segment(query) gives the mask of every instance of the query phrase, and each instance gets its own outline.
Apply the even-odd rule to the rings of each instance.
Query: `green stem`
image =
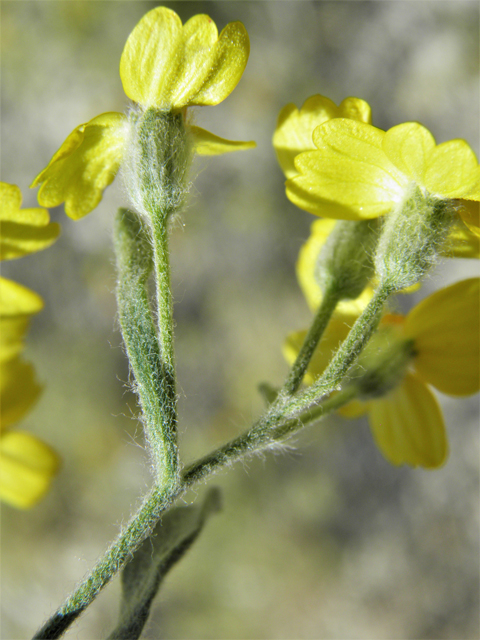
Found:
[[[94,568],[92,572],[62,607],[44,626],[33,640],[51,640],[60,637],[77,616],[84,610],[121,567],[125,564],[152,529],[164,511],[183,493],[190,487],[228,465],[263,450],[274,447],[307,425],[318,420],[352,400],[358,392],[358,387],[348,385],[339,391],[338,388],[348,370],[359,355],[375,330],[380,319],[384,304],[392,289],[386,286],[380,286],[370,303],[357,321],[346,339],[319,380],[306,391],[295,397],[280,395],[265,416],[244,433],[186,468],[179,483],[154,489],[145,500],[138,513],[134,516],[125,530]],[[132,227],[127,235],[130,243],[130,271],[135,272],[135,257],[139,252],[132,251],[132,240],[141,236]],[[126,292],[131,291],[134,286],[145,285],[145,271],[142,276],[133,277],[129,280],[125,273]],[[319,334],[323,323],[327,322],[327,313],[319,313],[314,323],[316,327],[312,334]],[[141,342],[143,329],[139,329],[132,339]],[[297,381],[303,365],[298,364],[296,375],[290,378]],[[159,245],[166,250],[166,241],[160,241]],[[133,313],[134,309],[125,307],[125,313]],[[162,260],[165,253],[161,251],[157,254]],[[171,298],[166,295],[165,299],[171,304]],[[137,358],[133,349],[133,359]]]
[[[308,410],[299,414],[294,418],[279,420],[278,424],[272,425],[266,431],[263,421],[259,421],[248,430],[239,436],[185,468],[182,477],[184,483],[189,487],[215,473],[221,469],[247,457],[266,449],[278,447],[279,444],[307,426],[322,419],[331,413],[337,410],[355,398],[358,392],[357,387],[350,386],[324,399],[320,403]]]
[[[238,437],[187,467],[183,473],[180,484],[174,490],[155,488],[147,495],[139,510],[109,549],[94,567],[89,575],[61,607],[34,636],[33,640],[54,640],[60,637],[70,625],[88,606],[95,598],[100,591],[125,564],[152,530],[164,511],[191,486],[217,472],[222,468],[261,451],[275,446],[307,425],[322,419],[354,398],[357,392],[356,388],[349,387],[327,398],[320,404],[293,419],[284,420],[271,430],[268,434],[254,426]]]
[[[33,640],[53,640],[60,637],[70,625],[87,607],[95,598],[101,590],[132,556],[134,552],[153,529],[163,512],[170,506],[181,491],[177,489],[173,494],[170,488],[162,489],[155,487],[146,497],[139,510],[121,533],[118,538],[94,567],[88,576],[79,586],[60,609],[56,612],[34,636]]]
[[[326,328],[339,300],[338,287],[334,286],[325,291],[320,305],[313,322],[305,338],[304,342],[280,394],[292,395],[298,390],[314,352]]]
[[[151,222],[152,226],[153,253],[156,285],[157,320],[159,340],[162,358],[169,380],[169,392],[172,403],[176,404],[176,385],[173,328],[173,301],[172,297],[168,240],[168,218],[160,216],[152,216]]]
[[[175,399],[172,395],[172,373],[170,368],[164,361],[160,351],[155,327],[150,308],[147,291],[147,281],[152,268],[152,257],[148,235],[137,215],[130,211],[121,209],[116,218],[114,234],[118,273],[117,300],[120,324],[130,363],[135,379],[135,389],[138,394],[141,406],[146,438],[156,471],[156,482],[159,487],[173,488],[178,481],[179,465],[177,444]]]
[[[316,403],[322,396],[338,388],[348,371],[365,347],[379,324],[382,315],[384,304],[393,291],[390,286],[381,284],[376,291],[371,300],[353,326],[347,337],[335,354],[322,375],[307,389],[293,398],[283,401],[283,410],[288,413],[293,413],[304,410],[309,406]]]

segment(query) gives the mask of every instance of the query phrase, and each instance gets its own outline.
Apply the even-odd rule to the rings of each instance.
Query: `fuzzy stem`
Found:
[[[151,249],[146,231],[137,215],[130,211],[121,209],[117,215],[114,234],[118,273],[117,300],[120,324],[129,359],[135,378],[135,389],[139,395],[146,437],[154,463],[157,486],[173,488],[178,481],[179,462],[176,441],[176,416],[175,399],[172,395],[173,379],[170,363],[166,363],[160,351],[155,327],[150,308],[146,286],[152,267]]]
[[[162,359],[169,382],[168,387],[168,393],[172,406],[176,406],[176,387],[173,324],[173,301],[172,297],[168,241],[168,221],[159,217],[152,216],[152,229],[153,249],[156,289],[157,315],[157,323]]]
[[[357,394],[357,389],[349,386],[337,393],[325,398],[317,405],[291,419],[280,419],[277,424],[271,424],[269,429],[265,431],[264,424],[261,420],[251,428],[239,436],[185,468],[182,477],[185,484],[189,487],[215,473],[224,467],[269,448],[273,448],[305,427],[324,418],[354,399]]]
[[[155,488],[147,495],[139,510],[105,554],[97,563],[89,575],[79,586],[60,609],[53,615],[37,633],[32,640],[54,640],[60,637],[70,625],[87,607],[95,598],[101,590],[132,556],[135,551],[152,530],[164,511],[191,486],[217,472],[226,466],[273,446],[291,436],[307,425],[322,419],[354,398],[357,392],[356,388],[349,387],[326,399],[310,410],[292,419],[285,419],[267,433],[254,426],[238,437],[187,467],[183,473],[180,484],[174,491]]]
[[[65,603],[45,624],[34,636],[33,640],[53,640],[60,637],[70,625],[87,607],[95,598],[101,590],[132,556],[134,552],[153,529],[162,514],[173,502],[180,492],[178,488],[174,494],[170,488],[162,489],[155,487],[145,498],[139,510],[121,533],[117,539],[97,563],[89,574]]]
[[[287,378],[281,393],[292,395],[297,391],[302,381],[313,354],[326,328],[340,298],[337,287],[333,286],[325,291],[323,298],[301,348]]]
[[[354,363],[370,339],[380,322],[385,302],[392,292],[390,284],[380,284],[373,297],[353,326],[347,337],[335,354],[322,375],[304,392],[283,402],[283,410],[288,413],[293,413],[304,410],[310,405],[315,403],[325,394],[338,388],[350,368]]]

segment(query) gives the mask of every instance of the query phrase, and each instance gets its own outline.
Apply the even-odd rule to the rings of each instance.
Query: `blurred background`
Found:
[[[166,2],[185,21],[196,13],[209,13],[220,30],[230,21],[242,20],[251,36],[251,56],[242,81],[230,97],[216,108],[196,109],[197,124],[230,139],[257,140],[257,150],[195,161],[189,205],[174,224],[171,239],[180,402],[181,457],[187,462],[240,433],[264,408],[256,387],[262,380],[281,385],[287,370],[280,351],[287,332],[307,326],[310,315],[295,279],[294,264],[314,218],[289,203],[270,142],[279,111],[289,101],[300,106],[311,94],[322,93],[338,103],[350,94],[366,99],[372,105],[374,124],[383,128],[414,119],[428,127],[439,142],[464,137],[479,152],[479,3],[461,1],[254,1]],[[332,418],[298,436],[289,452],[250,460],[208,481],[223,488],[224,511],[209,521],[198,542],[168,577],[158,597],[144,638],[192,638],[467,639],[479,638],[479,434],[477,397],[460,401],[441,396],[452,447],[447,465],[435,472],[391,467],[374,447],[367,422]],[[113,538],[151,482],[133,395],[127,390],[128,370],[115,317],[115,273],[110,231],[115,210],[127,203],[120,180],[115,180],[96,211],[74,223],[58,207],[50,215],[62,224],[62,237],[50,250],[3,265],[3,273],[41,293],[46,309],[34,319],[25,356],[34,363],[45,390],[37,406],[20,425],[50,443],[60,452],[64,465],[47,498],[31,511],[2,508],[2,639],[26,639],[61,602]],[[1,6],[1,179],[21,186],[25,206],[35,206],[36,195],[28,186],[73,128],[105,111],[123,111],[128,105],[117,70],[125,39],[141,17],[158,3],[140,1],[2,1]],[[65,636],[82,640],[105,638],[116,623],[120,589],[116,579]],[[439,266],[419,293],[398,304],[406,309],[437,287],[479,272],[476,264],[459,259]],[[205,495],[204,485],[184,498],[188,504]]]

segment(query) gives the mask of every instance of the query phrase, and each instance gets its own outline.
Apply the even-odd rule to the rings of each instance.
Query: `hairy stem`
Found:
[[[155,487],[145,498],[139,510],[133,517],[117,539],[97,563],[89,574],[65,603],[46,623],[34,636],[33,640],[53,640],[60,637],[70,625],[87,607],[95,598],[101,590],[132,556],[134,552],[153,529],[163,512],[169,507],[180,492],[178,488],[173,494],[170,488],[162,489]]]
[[[290,371],[281,393],[292,395],[296,392],[301,384],[306,371],[315,350],[319,343],[339,300],[338,288],[335,286],[326,290],[316,314],[313,322],[305,338],[304,342]]]
[[[180,483],[174,490],[155,488],[148,494],[140,508],[116,540],[94,567],[91,572],[64,604],[45,624],[34,636],[33,640],[54,640],[60,637],[77,617],[81,614],[116,573],[123,567],[143,541],[150,533],[161,516],[173,503],[184,492],[199,481],[203,481],[223,468],[273,446],[290,437],[307,425],[322,419],[354,398],[357,392],[356,388],[350,387],[326,399],[322,403],[292,419],[285,419],[271,429],[268,434],[254,426],[230,442],[190,465],[184,470]]]
[[[146,286],[149,275],[152,269],[152,256],[148,236],[138,216],[132,212],[120,209],[116,219],[114,239],[117,258],[118,277],[117,296],[119,319],[130,363],[135,379],[135,388],[139,397],[146,438],[154,464],[156,476],[156,482],[159,487],[174,487],[178,481],[179,467],[176,428],[176,409],[173,389],[174,385],[171,368],[165,361],[160,349],[155,326],[151,313]],[[165,304],[169,305],[170,297],[169,293]],[[161,290],[161,294],[168,290]]]
[[[293,413],[304,410],[308,406],[314,404],[324,395],[338,388],[350,368],[361,353],[376,329],[380,321],[385,303],[392,291],[390,286],[380,284],[373,297],[353,326],[347,337],[337,351],[321,376],[304,392],[284,401],[283,408],[287,413]]]

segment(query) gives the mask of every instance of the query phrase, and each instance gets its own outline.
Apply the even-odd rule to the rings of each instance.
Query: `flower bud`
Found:
[[[192,156],[192,148],[185,124],[183,112],[174,112],[149,108],[144,111],[132,111],[129,116],[130,128],[130,136],[127,145],[126,160],[123,169],[127,190],[137,211],[148,218],[152,217],[166,219],[183,205],[188,188],[187,175]]]
[[[430,268],[435,264],[438,256],[444,245],[455,216],[455,210],[451,200],[438,198],[415,185],[402,203],[386,216],[382,233],[379,240],[375,261],[376,270],[382,284],[391,288],[392,291],[398,291],[414,285],[422,279]]]
[[[364,221],[352,221],[344,220],[336,222],[335,226],[318,256],[315,268],[315,278],[323,293],[332,286],[336,289],[341,300],[358,298],[373,276],[373,257],[378,237],[379,220],[375,219]]]

